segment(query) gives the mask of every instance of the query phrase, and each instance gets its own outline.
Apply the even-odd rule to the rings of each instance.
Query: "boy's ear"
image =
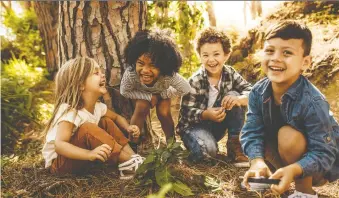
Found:
[[[230,51],[227,55],[225,52],[225,58],[224,63],[227,62],[230,57],[231,53]]]
[[[309,54],[308,56],[304,57],[303,65],[302,66],[302,70],[304,71],[310,67],[312,62],[312,58]]]

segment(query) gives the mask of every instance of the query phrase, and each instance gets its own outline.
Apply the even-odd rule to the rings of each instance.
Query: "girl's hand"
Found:
[[[127,127],[127,132],[128,132],[131,138],[129,139],[133,140],[138,139],[140,135],[140,131],[138,127],[139,126],[133,125],[129,125],[128,129]]]
[[[88,156],[88,160],[90,161],[99,160],[103,162],[105,162],[107,160],[111,153],[112,149],[109,145],[105,144],[102,144],[89,152]]]
[[[218,107],[214,107],[206,109],[203,113],[203,118],[206,120],[210,120],[215,122],[219,122],[223,121],[226,115],[225,110],[224,112],[224,108]]]
[[[251,177],[260,177],[262,176],[266,178],[270,177],[272,174],[267,165],[264,161],[263,159],[259,158],[251,161],[251,166],[247,172],[245,174],[243,179],[243,183],[246,187],[248,190],[250,187],[248,183],[248,178]]]
[[[229,95],[225,96],[222,100],[221,105],[224,109],[228,110],[230,110],[235,106],[241,106],[240,99],[238,96]]]

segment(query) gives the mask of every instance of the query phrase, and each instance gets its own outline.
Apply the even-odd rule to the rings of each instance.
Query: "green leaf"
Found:
[[[164,151],[161,156],[161,161],[163,164],[167,163],[169,157],[173,156],[172,155],[169,151]]]
[[[143,164],[147,164],[153,162],[154,162],[155,158],[155,156],[152,152],[152,154],[148,155],[143,163]]]
[[[142,163],[144,164],[141,164],[139,168],[137,169],[136,174],[144,174],[148,171],[150,171],[154,169],[155,168],[155,164],[154,163],[150,163],[146,164]]]
[[[188,196],[195,195],[192,192],[191,188],[190,188],[185,184],[178,180],[174,183],[173,184],[173,190],[179,194],[183,196]]]
[[[179,142],[177,142],[173,144],[172,149],[175,149],[181,146],[181,143]]]
[[[161,188],[157,194],[148,195],[147,198],[165,198],[166,193],[167,193],[172,189],[173,185],[170,183],[165,184],[162,188],[161,186]]]
[[[157,184],[162,187],[163,186],[166,184],[171,182],[171,174],[169,172],[167,167],[163,167],[165,168],[159,168],[155,170],[155,176]]]

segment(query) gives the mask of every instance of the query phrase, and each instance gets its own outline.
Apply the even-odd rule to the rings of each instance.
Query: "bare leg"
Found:
[[[278,150],[283,163],[286,165],[292,164],[296,162],[306,153],[307,149],[307,142],[303,134],[300,132],[289,126],[284,126],[279,130],[278,135]],[[295,182],[295,187],[297,191],[309,194],[315,194],[312,188],[312,178],[311,176],[300,179],[296,179]]]
[[[126,144],[122,149],[120,154],[118,160],[120,163],[124,162],[130,159],[131,159],[131,157],[134,153],[135,155],[135,153],[129,145],[130,144]]]
[[[170,142],[168,142],[170,138],[175,138],[174,129],[174,124],[173,119],[171,113],[171,108],[170,110],[171,104],[171,99],[161,99],[163,100],[159,100],[159,101],[156,108],[157,115],[160,122],[163,130],[165,134],[166,138],[166,142],[168,143]]]
[[[146,118],[150,111],[150,107],[151,107],[149,102],[145,100],[136,100],[134,113],[133,113],[130,124],[135,125],[136,125],[139,127],[140,131],[142,131],[144,124]]]

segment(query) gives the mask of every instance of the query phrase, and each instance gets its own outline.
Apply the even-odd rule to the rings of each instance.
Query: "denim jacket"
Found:
[[[282,97],[281,111],[284,121],[290,126],[303,133],[307,140],[307,151],[297,163],[302,167],[303,171],[302,177],[314,175],[315,173],[325,175],[328,180],[333,181],[339,178],[339,126],[329,109],[329,105],[325,98],[317,88],[303,76],[300,76]],[[272,96],[272,88],[270,79],[266,78],[258,82],[254,86],[249,96],[249,102],[247,116],[247,120],[242,130],[241,141],[243,151],[250,159],[259,158],[264,158],[264,135],[273,131],[268,130],[272,127],[271,110],[271,104],[274,100]]]

